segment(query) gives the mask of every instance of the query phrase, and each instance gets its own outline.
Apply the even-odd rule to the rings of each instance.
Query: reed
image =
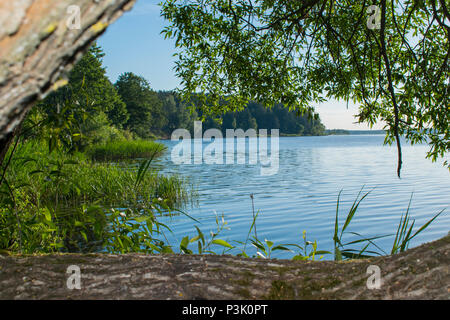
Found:
[[[99,161],[109,161],[142,158],[148,158],[154,156],[161,156],[166,149],[165,145],[149,140],[133,140],[129,141],[125,140],[126,141],[112,141],[105,144],[95,145],[87,149],[87,154],[92,160]]]

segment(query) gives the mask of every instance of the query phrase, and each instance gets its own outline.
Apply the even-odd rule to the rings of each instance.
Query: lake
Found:
[[[194,224],[200,227],[205,236],[216,229],[216,213],[223,216],[230,230],[224,230],[219,238],[226,240],[234,245],[239,245],[232,240],[245,241],[252,219],[252,201],[249,195],[254,194],[254,207],[259,213],[256,223],[258,238],[272,240],[275,244],[302,243],[301,236],[304,229],[307,233],[307,239],[311,241],[317,240],[319,249],[332,251],[335,214],[338,194],[342,190],[340,206],[340,221],[341,227],[349,210],[362,186],[365,192],[372,191],[361,203],[356,214],[347,231],[359,233],[365,237],[390,234],[395,234],[401,215],[405,213],[413,193],[410,214],[415,220],[415,231],[442,209],[446,210],[426,230],[411,241],[410,247],[440,238],[450,231],[450,174],[448,169],[442,166],[442,161],[434,163],[425,157],[428,145],[409,145],[403,142],[403,166],[401,180],[396,176],[397,154],[396,147],[383,145],[384,135],[344,135],[340,136],[300,137],[279,137],[279,166],[278,173],[266,176],[260,175],[260,165],[240,164],[176,164],[171,161],[171,151],[180,142],[167,140],[159,141],[168,147],[168,152],[157,162],[163,173],[174,173],[187,178],[195,185],[198,193],[198,207],[188,207],[185,211],[202,223],[198,224],[182,215],[162,219],[172,228],[173,235],[167,235],[171,244],[176,245],[184,235],[196,236]],[[379,246],[389,253],[394,239],[394,235],[375,241]],[[279,258],[291,258],[293,253],[277,251],[272,256]],[[346,234],[343,239],[348,241],[358,239],[353,234]],[[228,253],[237,254],[240,250],[234,249]],[[210,143],[203,141],[203,149]],[[192,248],[196,253],[196,244],[191,244]],[[332,254],[323,259],[333,259]]]

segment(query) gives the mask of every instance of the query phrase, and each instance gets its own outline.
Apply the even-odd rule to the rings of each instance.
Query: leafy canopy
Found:
[[[74,66],[68,75],[67,83],[50,94],[33,108],[25,120],[23,134],[48,139],[50,151],[60,147],[70,150],[82,148],[91,143],[96,143],[108,136],[116,136],[119,130],[112,126],[119,128],[129,119],[125,104],[121,99],[115,88],[106,75],[106,71],[102,64],[103,50],[94,43]]]
[[[351,101],[359,105],[358,121],[372,125],[380,121],[386,122],[386,143],[396,142],[398,147],[398,173],[399,177],[402,160],[400,136],[404,135],[412,143],[427,141],[431,147],[427,156],[434,160],[446,156],[450,147],[449,106],[450,4],[448,0],[360,1],[330,0],[167,0],[162,5],[161,15],[170,23],[163,31],[165,37],[174,38],[179,51],[175,71],[182,80],[181,94],[188,101],[193,91],[201,93],[204,112],[216,113],[243,108],[250,99],[268,106],[280,103],[300,113],[313,113],[311,104],[332,98]],[[378,5],[378,16],[369,10],[370,5]],[[369,25],[376,16],[378,25],[374,28]]]
[[[112,123],[120,127],[128,120],[128,115],[125,106],[113,85],[106,75],[106,70],[102,64],[102,59],[105,55],[102,49],[95,42],[73,68],[70,73],[67,85],[50,94],[41,104],[45,105],[47,109],[54,109],[58,105],[63,106],[67,100],[74,101],[85,109],[90,115],[96,115],[100,112],[106,112]]]
[[[134,132],[140,137],[147,138],[151,136],[150,129],[161,125],[165,120],[162,113],[162,103],[159,101],[157,93],[152,90],[149,83],[146,79],[131,72],[126,72],[120,75],[115,85],[118,93],[125,104],[130,117],[124,127]]]

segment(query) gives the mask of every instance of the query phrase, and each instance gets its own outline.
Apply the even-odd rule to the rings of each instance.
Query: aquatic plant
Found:
[[[166,148],[164,145],[150,140],[126,140],[122,141],[111,141],[104,144],[96,145],[92,146],[87,149],[87,154],[92,160],[101,161],[109,161],[142,158],[156,157],[162,155]]]

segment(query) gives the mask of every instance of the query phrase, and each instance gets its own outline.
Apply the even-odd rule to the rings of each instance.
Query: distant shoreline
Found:
[[[332,130],[327,129],[324,135],[312,135],[292,134],[288,134],[280,133],[279,136],[282,137],[304,137],[323,136],[342,135],[378,135],[383,134],[383,135],[387,132],[384,130],[354,130],[334,129],[330,129]]]
[[[295,134],[291,134],[281,133],[280,132],[279,137],[317,137],[322,136],[343,135],[375,135],[384,134],[387,132],[384,130],[355,130],[333,129],[327,129],[324,135],[311,135]],[[171,137],[165,136],[158,136],[154,135],[152,140],[171,140]],[[267,135],[270,137],[270,134]]]
[[[384,134],[387,132],[384,130],[355,130],[337,129],[326,129],[326,131],[325,131],[327,135],[363,135],[380,134]]]

